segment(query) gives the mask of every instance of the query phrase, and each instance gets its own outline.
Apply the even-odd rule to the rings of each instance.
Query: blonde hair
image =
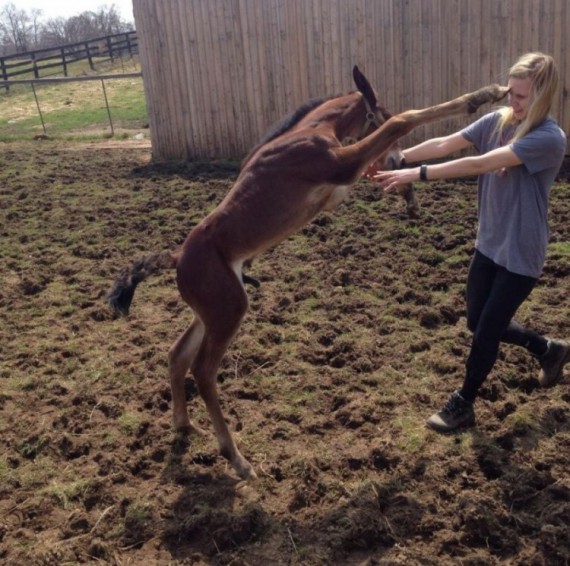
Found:
[[[559,78],[558,70],[553,58],[549,55],[538,52],[533,52],[522,55],[509,71],[509,78],[530,79],[531,83],[531,103],[526,118],[518,125],[510,142],[520,139],[538,125],[549,115],[556,92],[558,88]],[[501,136],[505,128],[517,124],[512,107],[508,106],[500,110],[501,116],[496,129],[497,135]]]

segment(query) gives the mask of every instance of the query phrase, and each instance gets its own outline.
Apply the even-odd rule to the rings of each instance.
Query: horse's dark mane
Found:
[[[259,148],[265,144],[275,139],[289,130],[303,119],[308,114],[314,109],[321,105],[328,100],[336,97],[334,95],[326,98],[315,98],[305,103],[294,111],[287,115],[273,126],[253,148],[242,162],[242,168]]]

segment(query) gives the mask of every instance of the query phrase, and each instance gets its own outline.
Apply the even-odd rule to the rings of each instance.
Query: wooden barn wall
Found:
[[[569,55],[570,2],[565,0],[134,0],[134,13],[148,106],[154,158],[158,160],[204,158],[241,158],[276,121],[310,99],[354,90],[351,67],[356,63],[366,74],[387,108],[393,112],[433,105],[493,82],[506,83],[506,71],[521,53],[537,50],[552,54],[558,62],[563,83],[553,113],[568,135],[570,128],[570,59]],[[445,134],[469,122],[467,116],[419,128],[403,141],[408,145],[432,136]]]

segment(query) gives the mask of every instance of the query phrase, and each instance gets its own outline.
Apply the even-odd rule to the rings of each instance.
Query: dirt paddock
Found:
[[[249,273],[261,281],[261,288],[249,290],[250,310],[218,376],[224,411],[242,451],[258,471],[258,482],[241,484],[218,453],[210,423],[190,376],[187,381],[188,403],[195,422],[212,434],[204,438],[178,436],[172,431],[167,364],[167,349],[190,322],[190,312],[178,297],[173,272],[154,277],[138,290],[128,319],[115,320],[103,301],[120,268],[146,253],[177,247],[188,232],[226,193],[238,171],[234,163],[151,164],[149,145],[71,146],[45,141],[0,146],[0,562],[14,566],[78,564],[151,565],[463,565],[563,566],[570,562],[570,374],[555,389],[541,390],[536,380],[538,364],[523,351],[505,346],[477,404],[477,427],[457,434],[440,436],[425,428],[425,420],[460,384],[471,337],[465,325],[464,286],[476,228],[476,186],[471,183],[435,183],[417,186],[423,213],[419,220],[408,220],[400,199],[381,196],[374,186],[361,181],[348,201],[332,214],[323,214],[295,236],[256,260]],[[570,186],[566,167],[552,192],[551,243],[544,277],[520,312],[520,320],[549,335],[570,338]]]

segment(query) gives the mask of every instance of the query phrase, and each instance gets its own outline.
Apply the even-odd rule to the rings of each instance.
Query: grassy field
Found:
[[[46,135],[54,139],[94,139],[111,136],[112,130],[116,138],[127,138],[143,131],[147,126],[147,113],[142,78],[126,78],[104,80],[104,91],[102,81],[91,81],[38,85],[14,85],[7,93],[3,88],[0,92],[0,141],[26,140]],[[112,64],[108,63],[96,65],[97,72],[90,70],[86,62],[70,64],[69,77],[132,73],[141,71],[137,59],[121,59]],[[105,94],[107,98],[109,108],[107,109]]]

